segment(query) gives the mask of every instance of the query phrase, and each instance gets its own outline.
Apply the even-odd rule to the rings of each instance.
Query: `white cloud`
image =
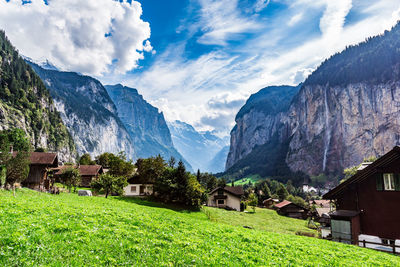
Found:
[[[381,33],[392,26],[400,8],[398,1],[386,0],[384,4],[364,5],[353,5],[352,1],[308,0],[289,1],[289,10],[269,20],[267,29],[254,38],[242,42],[240,46],[227,45],[194,59],[186,59],[185,54],[185,43],[171,45],[166,52],[160,54],[151,68],[133,78],[126,79],[124,83],[136,87],[153,104],[163,110],[168,120],[178,119],[189,123],[202,130],[216,129],[227,134],[234,123],[234,118],[239,108],[240,100],[245,101],[249,95],[268,85],[291,84],[293,85],[303,81],[324,59],[342,50],[348,45],[359,43],[367,37]],[[294,34],[303,29],[308,33],[310,16],[319,23],[321,31],[311,35],[301,36],[302,40],[292,39]],[[366,17],[346,25],[345,20],[352,6],[356,6],[359,14],[368,13]],[[226,2],[228,14],[239,14],[235,9],[237,1]],[[209,36],[209,41],[215,43],[225,43],[229,36],[223,34],[214,39]],[[292,18],[295,25],[287,25]],[[209,29],[214,30],[224,26],[216,26]],[[204,22],[207,28],[208,22]]]
[[[292,16],[288,22],[287,24],[290,28],[291,27],[298,23],[303,18],[304,14],[305,13],[300,12],[302,13],[298,13]]]
[[[212,0],[199,0],[201,8],[200,11],[200,21],[197,27],[200,27],[203,34],[198,40],[199,43],[210,45],[212,44],[217,45],[226,45],[227,40],[232,39],[237,39],[239,34],[255,30],[260,28],[260,26],[252,16],[248,15],[246,16],[242,15],[238,6],[238,0],[220,0],[216,1]],[[258,1],[258,8],[256,4],[256,9],[262,8],[264,1]]]
[[[254,6],[254,10],[257,12],[259,12],[266,8],[269,5],[270,1],[271,0],[257,0]]]
[[[86,74],[99,75],[109,72],[112,64],[115,63],[113,68],[116,72],[123,73],[137,67],[138,61],[144,57],[143,52],[151,52],[151,45],[147,39],[150,37],[150,25],[141,19],[142,11],[141,5],[136,0],[131,3],[106,0],[71,0],[67,1],[51,0],[47,6],[43,0],[34,0],[28,4],[22,5],[21,1],[11,0],[10,2],[0,1],[0,28],[4,29],[8,37],[21,53],[35,60],[42,60],[47,59],[61,69],[77,71]],[[108,38],[104,35],[112,33]]]

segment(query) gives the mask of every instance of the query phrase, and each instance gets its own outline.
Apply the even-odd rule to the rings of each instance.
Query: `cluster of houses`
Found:
[[[321,224],[322,237],[329,238],[333,240],[396,253],[400,253],[400,147],[396,146],[389,152],[372,163],[362,165],[355,175],[323,195],[323,200],[314,200],[309,203],[311,210],[286,200],[280,202],[276,199],[269,198],[263,202],[265,208],[275,208],[280,215],[301,219],[305,219],[312,216]],[[52,185],[52,181],[49,177],[58,177],[66,166],[59,166],[57,153],[32,152],[30,156],[31,163],[28,178],[24,181],[23,186],[42,191],[48,191]],[[209,193],[208,206],[241,211],[241,200],[244,193],[242,186],[226,186],[216,188]],[[78,168],[82,177],[81,186],[89,186],[91,181],[106,171],[101,165],[79,165],[73,167]],[[129,180],[129,185],[124,188],[125,196],[144,196],[153,194],[153,185],[140,183],[134,179]]]
[[[57,153],[41,152],[30,152],[30,170],[27,179],[23,180],[22,186],[30,188],[35,190],[49,192],[54,187],[54,181],[57,181],[62,173],[67,168],[72,166],[68,165],[60,165]],[[71,167],[78,168],[81,178],[79,187],[90,187],[91,182],[102,174],[107,172],[109,170],[99,165],[75,165]],[[133,179],[128,180],[129,185],[124,188],[125,196],[142,196],[151,195],[153,192],[153,186],[150,184],[143,184],[135,182]]]

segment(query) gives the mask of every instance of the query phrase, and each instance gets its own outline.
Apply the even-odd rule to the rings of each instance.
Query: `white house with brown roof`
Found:
[[[218,187],[211,191],[208,198],[207,206],[213,207],[233,209],[237,211],[241,211],[240,207],[241,199],[244,193],[242,186],[226,186],[224,187]]]
[[[124,189],[124,194],[125,196],[134,197],[142,197],[149,196],[153,194],[153,183],[152,183],[148,181],[142,181],[136,177],[131,177],[133,178],[128,179],[128,184]]]

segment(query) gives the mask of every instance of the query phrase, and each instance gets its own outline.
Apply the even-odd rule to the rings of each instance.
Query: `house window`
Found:
[[[220,205],[223,205],[224,204],[224,200],[220,199],[216,202]]]
[[[136,186],[131,186],[131,193],[135,193],[136,191]]]
[[[384,190],[389,191],[394,191],[395,189],[394,174],[392,173],[386,173],[383,175],[384,185]]]
[[[218,195],[224,195],[224,190],[222,189],[218,189]]]

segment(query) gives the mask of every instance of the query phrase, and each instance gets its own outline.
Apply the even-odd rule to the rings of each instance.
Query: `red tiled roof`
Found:
[[[284,207],[290,204],[291,204],[293,203],[287,200],[285,200],[275,205],[275,207],[280,208]]]

